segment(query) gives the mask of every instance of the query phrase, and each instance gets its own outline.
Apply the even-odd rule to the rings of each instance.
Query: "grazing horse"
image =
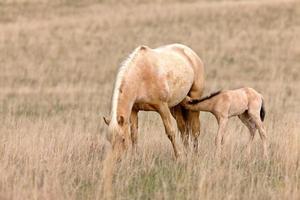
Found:
[[[266,132],[263,123],[265,115],[264,102],[262,95],[258,93],[258,92],[251,88],[246,87],[241,89],[231,90],[219,91],[208,96],[200,99],[192,99],[189,97],[186,98],[183,103],[187,109],[190,109],[196,111],[203,111],[210,112],[216,117],[219,126],[218,131],[215,142],[217,147],[216,154],[220,154],[221,146],[224,142],[224,135],[227,123],[229,118],[233,116],[238,116],[241,121],[246,125],[249,130],[250,134],[250,138],[247,146],[248,156],[251,151],[251,145],[253,141],[255,134],[257,128],[263,143],[263,152],[265,157],[267,157],[267,153]]]
[[[204,86],[204,69],[202,61],[193,50],[186,46],[179,44],[172,44],[153,49],[146,46],[140,46],[135,49],[123,63],[119,69],[116,79],[113,92],[111,112],[110,118],[103,118],[109,129],[108,139],[111,143],[113,149],[118,149],[122,151],[128,147],[131,141],[134,148],[137,142],[138,114],[139,110],[148,111],[155,111],[159,113],[163,122],[166,133],[172,144],[175,156],[178,157],[177,145],[175,143],[175,132],[172,120],[172,114],[175,118],[185,146],[188,145],[189,132],[190,126],[194,141],[194,146],[198,147],[198,142],[197,138],[200,133],[199,111],[189,111],[185,109],[180,104],[185,98],[188,95],[194,98],[200,98],[203,92]]]

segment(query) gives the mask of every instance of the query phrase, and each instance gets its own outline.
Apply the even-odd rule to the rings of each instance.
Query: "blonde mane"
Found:
[[[112,123],[114,120],[116,123],[117,113],[117,108],[118,100],[120,92],[120,87],[121,87],[124,76],[129,67],[132,63],[135,58],[136,58],[141,47],[137,47],[121,64],[118,71],[114,88],[112,99],[111,119]]]

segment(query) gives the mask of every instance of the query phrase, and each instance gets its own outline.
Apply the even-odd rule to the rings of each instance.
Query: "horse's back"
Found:
[[[188,94],[194,82],[195,78],[195,63],[194,59],[190,54],[188,47],[183,45],[173,44],[174,45],[169,45],[155,49],[153,51],[157,58],[157,68],[164,72],[166,82],[168,86],[169,92],[169,98],[168,103],[170,107],[174,106],[181,102],[184,97]]]
[[[194,72],[190,62],[179,53],[175,51],[171,46],[166,46],[155,49],[152,49],[148,47],[143,46],[139,48],[141,51],[138,58],[135,62],[137,67],[136,71],[140,74],[141,79],[140,81],[139,94],[137,98],[138,102],[143,102],[148,103],[156,101],[165,101],[171,107],[181,102],[183,98],[187,95],[193,83],[194,77]]]
[[[203,64],[201,60],[195,52],[189,47],[182,44],[179,44],[175,43],[177,44],[172,44],[163,46],[153,49],[155,51],[163,53],[169,53],[176,54],[182,58],[188,61],[194,69],[195,70],[200,70],[196,68],[203,68]]]
[[[139,94],[137,100],[141,103],[147,103],[156,99],[166,101],[171,108],[181,102],[188,94],[198,78],[199,74],[203,76],[198,68],[202,68],[197,66],[198,59],[200,59],[191,49],[183,45],[177,44],[172,44],[153,49],[145,46],[141,46],[139,56],[136,62],[140,76],[145,78],[141,78]]]
[[[250,87],[246,87],[242,89],[244,89],[244,90],[247,94],[249,103],[252,104],[258,104],[260,107],[260,105],[262,102],[263,97],[262,94],[261,94],[254,89]]]
[[[201,97],[204,90],[204,81],[205,83],[204,74],[204,65],[202,61],[198,55],[189,47],[181,44],[172,44],[164,46],[158,48],[159,51],[173,52],[173,53],[178,55],[184,59],[189,63],[189,65],[193,70],[194,77],[192,86],[189,92],[189,96],[193,97],[194,98],[199,98]]]

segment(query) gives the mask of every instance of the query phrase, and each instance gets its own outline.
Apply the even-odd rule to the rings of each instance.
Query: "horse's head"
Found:
[[[111,143],[113,150],[120,151],[122,152],[128,148],[130,141],[130,126],[129,122],[126,121],[122,115],[118,116],[116,121],[113,121],[107,118],[103,117],[104,121],[108,126],[108,132],[106,136],[107,140]]]

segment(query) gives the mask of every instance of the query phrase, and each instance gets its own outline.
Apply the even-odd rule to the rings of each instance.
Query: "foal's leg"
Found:
[[[249,114],[251,118],[255,124],[259,131],[260,137],[262,141],[263,145],[263,154],[266,159],[268,157],[267,148],[267,140],[266,142],[267,138],[266,133],[263,123],[260,118],[260,114],[258,110],[258,112],[249,111]]]
[[[130,115],[131,129],[131,136],[132,146],[135,151],[136,149],[137,144],[138,132],[138,110],[132,110],[131,117]]]
[[[246,112],[238,116],[241,121],[243,122],[248,129],[250,134],[249,140],[247,144],[247,153],[248,157],[250,156],[252,145],[254,138],[256,130],[256,128],[255,124],[251,119],[249,115]]]
[[[186,116],[187,112],[182,106],[178,105],[172,108],[172,113],[173,117],[176,119],[178,129],[179,129],[181,136],[181,138],[186,150],[188,149],[189,135],[188,130],[187,132],[186,121]]]
[[[161,117],[165,127],[165,131],[172,144],[174,152],[176,158],[178,157],[178,153],[177,148],[175,142],[175,131],[172,124],[172,119],[171,121],[172,116],[169,108],[167,103],[162,103],[162,104],[158,106],[158,111]]]
[[[216,149],[216,153],[215,153],[217,157],[219,157],[221,152],[222,139],[223,139],[225,133],[228,120],[228,118],[226,117],[220,117],[222,118],[218,118],[218,125],[219,123],[218,131],[215,141]]]

